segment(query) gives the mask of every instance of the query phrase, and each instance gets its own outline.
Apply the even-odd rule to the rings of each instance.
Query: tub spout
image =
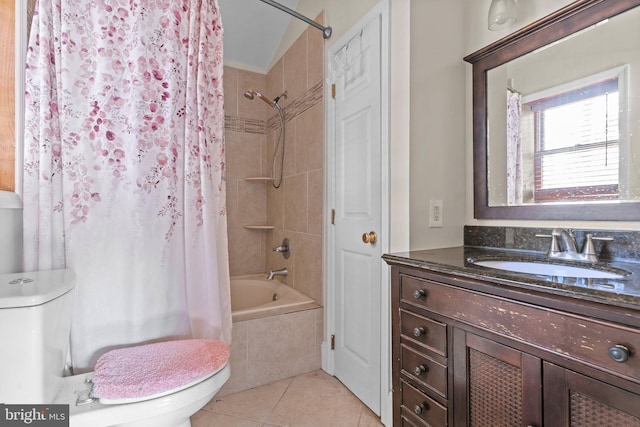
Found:
[[[283,268],[281,269],[275,270],[271,270],[267,278],[269,280],[274,280],[272,279],[276,276],[287,276],[288,274],[287,268]]]

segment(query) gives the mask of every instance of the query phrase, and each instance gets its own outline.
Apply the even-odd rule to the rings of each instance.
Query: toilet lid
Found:
[[[101,403],[106,404],[131,403],[156,398],[182,390],[200,382],[215,374],[227,364],[229,356],[229,346],[221,341],[198,339],[184,340],[170,341],[113,350],[101,356],[97,362],[93,379],[93,395],[99,398]]]

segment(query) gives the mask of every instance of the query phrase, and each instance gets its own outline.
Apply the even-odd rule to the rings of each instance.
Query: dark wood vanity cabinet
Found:
[[[640,427],[640,353],[640,329],[581,314],[577,311],[565,311],[507,297],[508,292],[490,293],[492,285],[423,269],[394,266],[392,270],[392,327],[394,426],[484,426],[491,427],[514,426],[626,426]],[[615,362],[609,355],[610,348],[628,349],[628,360]]]

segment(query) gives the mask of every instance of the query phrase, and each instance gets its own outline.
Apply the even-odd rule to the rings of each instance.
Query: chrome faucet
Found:
[[[287,276],[288,274],[287,267],[276,270],[271,270],[267,278],[267,280],[273,280],[275,276]]]
[[[564,253],[566,257],[570,258],[577,254],[578,251],[575,238],[571,230],[567,230],[559,228],[552,229],[552,236],[559,237],[562,242],[563,252],[557,253],[553,255],[560,256],[561,253]]]
[[[551,244],[547,254],[549,258],[579,261],[595,263],[599,261],[598,257],[595,251],[593,240],[610,241],[614,239],[610,237],[594,237],[591,233],[587,233],[582,252],[578,252],[576,241],[574,236],[571,230],[567,230],[560,228],[554,228],[550,235],[544,234],[537,234],[536,237],[544,237],[551,238]],[[559,239],[562,244],[560,246]]]

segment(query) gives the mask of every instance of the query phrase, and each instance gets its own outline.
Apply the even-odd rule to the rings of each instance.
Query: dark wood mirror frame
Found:
[[[591,220],[634,221],[640,220],[640,202],[547,205],[507,206],[489,206],[488,200],[487,159],[487,72],[494,68],[604,20],[624,12],[640,5],[640,0],[578,0],[563,8],[503,38],[480,50],[465,57],[464,60],[473,65],[473,113],[474,217],[478,219],[519,219],[542,220]]]

